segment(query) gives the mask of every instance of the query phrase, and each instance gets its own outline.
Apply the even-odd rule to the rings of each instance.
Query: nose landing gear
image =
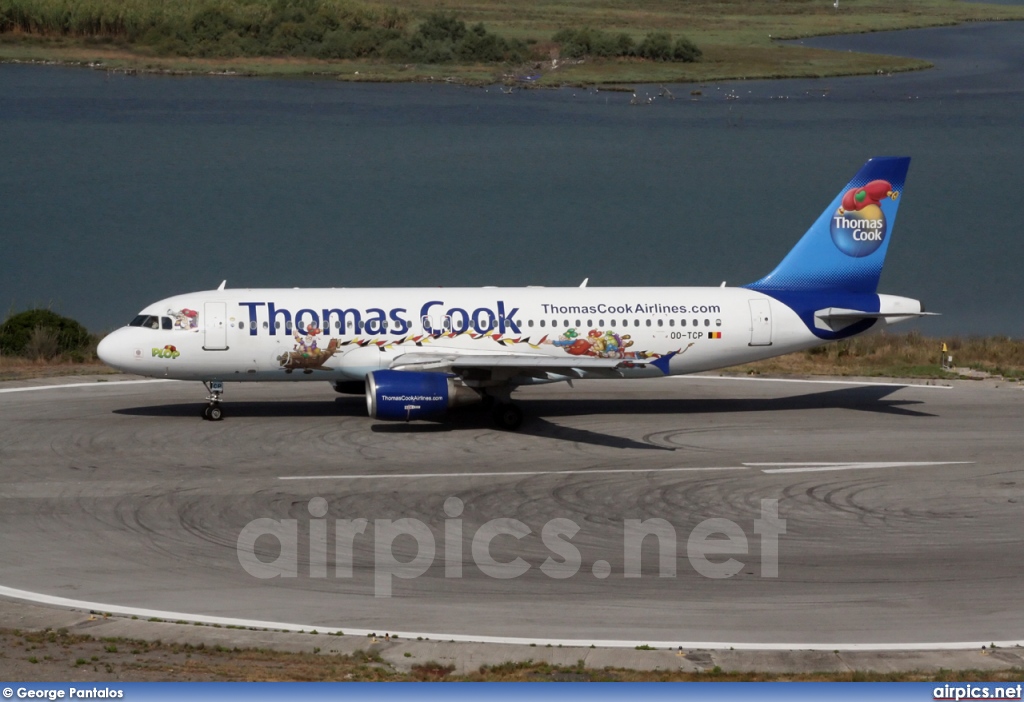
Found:
[[[209,394],[207,398],[208,404],[203,408],[202,415],[203,419],[213,421],[219,421],[223,419],[223,410],[221,404],[221,399],[224,392],[223,382],[217,381],[204,382],[204,385],[207,389]]]

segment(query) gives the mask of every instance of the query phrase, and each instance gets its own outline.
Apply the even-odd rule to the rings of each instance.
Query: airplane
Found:
[[[496,427],[517,430],[524,416],[510,395],[520,387],[585,379],[652,378],[708,371],[782,355],[872,331],[894,323],[930,315],[918,300],[876,292],[909,165],[910,157],[871,158],[833,200],[779,265],[764,277],[741,287],[602,287],[529,287],[501,288],[227,289],[224,282],[215,290],[173,296],[145,307],[129,324],[103,338],[97,353],[108,366],[135,375],[203,382],[208,392],[202,417],[216,422],[223,418],[224,383],[236,381],[329,381],[339,393],[365,394],[369,416],[381,420],[442,420],[451,408],[476,403],[491,409]]]

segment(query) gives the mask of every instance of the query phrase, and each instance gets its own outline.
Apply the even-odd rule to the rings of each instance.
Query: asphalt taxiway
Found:
[[[1024,534],[1024,388],[986,381],[923,385],[788,382],[692,377],[645,381],[603,381],[530,389],[517,394],[528,419],[517,434],[498,431],[470,407],[445,424],[389,424],[367,418],[362,397],[337,397],[326,383],[229,384],[224,422],[201,421],[203,390],[198,383],[57,381],[44,390],[0,384],[0,594],[54,604],[255,624],[271,622],[307,630],[392,631],[449,639],[624,645],[638,642],[772,648],[920,648],[1024,641],[1024,610],[1019,606]],[[391,578],[391,597],[374,597],[379,588],[381,520],[418,520],[430,529],[436,553],[418,577]],[[257,578],[239,562],[239,536],[256,520],[296,520],[296,576]],[[691,534],[707,519],[726,520],[742,533],[731,555],[709,555],[712,564],[732,559],[742,565],[731,577],[709,578],[693,564]],[[670,566],[660,560],[659,540],[649,537],[632,557],[623,543],[629,519],[663,520],[677,539]],[[570,539],[580,561],[568,576],[542,532],[554,519],[579,527]],[[494,519],[519,520],[530,534],[493,538],[481,568],[473,551],[473,538]],[[352,577],[339,577],[336,525],[361,517],[369,526],[352,540]],[[777,575],[773,577],[763,533],[763,500],[776,501],[785,532],[778,535]],[[405,534],[388,542],[398,564],[423,558],[422,544]],[[260,561],[270,564],[281,555],[280,539],[263,535],[252,546]],[[461,578],[445,568],[445,548],[452,543],[462,555]],[[529,566],[521,575],[509,578],[509,563]],[[329,533],[325,548],[315,533],[321,522]],[[639,577],[624,577],[639,556]],[[445,531],[457,520],[461,538]]]

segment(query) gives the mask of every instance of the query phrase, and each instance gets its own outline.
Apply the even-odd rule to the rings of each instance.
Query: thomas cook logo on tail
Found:
[[[884,242],[887,232],[887,222],[880,205],[886,198],[894,200],[899,196],[887,180],[874,180],[861,187],[851,189],[844,194],[841,205],[830,221],[830,230],[833,241],[838,249],[851,257],[862,258],[875,252]]]

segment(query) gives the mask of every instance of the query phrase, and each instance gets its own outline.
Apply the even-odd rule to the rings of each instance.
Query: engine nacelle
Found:
[[[366,398],[369,417],[386,420],[407,421],[421,419],[438,419],[453,407],[482,401],[481,395],[474,390],[457,383],[456,377],[439,372],[423,372],[379,370],[366,375]]]

